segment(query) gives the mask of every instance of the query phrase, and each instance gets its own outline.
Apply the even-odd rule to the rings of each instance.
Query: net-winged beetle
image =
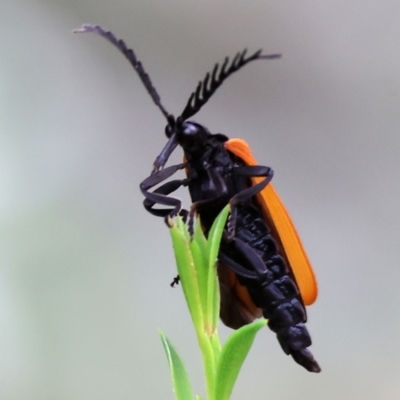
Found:
[[[226,78],[250,62],[255,60],[279,58],[277,54],[263,55],[261,50],[246,57],[246,50],[237,54],[230,63],[227,57],[221,67],[217,64],[191,95],[181,115],[176,119],[165,109],[156,90],[135,53],[111,33],[99,27],[85,24],[76,32],[93,32],[102,36],[115,45],[127,58],[137,73],[152,99],[167,119],[165,132],[168,139],[167,143],[154,162],[152,174],[139,185],[145,197],[144,206],[153,215],[169,218],[183,212],[180,199],[168,196],[180,187],[187,186],[192,200],[189,216],[189,225],[193,223],[193,215],[199,215],[203,229],[207,233],[216,217],[225,205],[230,204],[231,213],[221,244],[218,260],[218,271],[221,295],[221,319],[227,326],[236,329],[260,317],[265,317],[271,330],[275,333],[284,352],[291,355],[295,361],[311,372],[320,372],[320,368],[309,349],[311,339],[305,324],[307,318],[305,306],[313,303],[317,296],[317,285],[312,268],[290,217],[271,183],[273,172],[271,168],[258,165],[247,143],[240,139],[230,139],[222,134],[212,134],[202,125],[188,120],[200,110]],[[184,154],[184,163],[165,167],[169,157],[178,145],[182,147]],[[178,171],[185,169],[186,179],[165,181]],[[157,204],[169,207],[163,209],[153,208]],[[159,184],[157,189],[149,191]]]

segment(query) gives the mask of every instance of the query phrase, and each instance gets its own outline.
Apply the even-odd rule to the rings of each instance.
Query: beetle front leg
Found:
[[[183,169],[187,164],[182,164],[175,165],[156,172],[141,182],[140,189],[145,197],[143,203],[146,210],[156,216],[164,217],[167,224],[169,227],[168,218],[175,216],[180,213],[182,204],[180,200],[176,198],[167,196],[182,186],[187,186],[189,179],[175,180],[165,183],[152,192],[148,190],[163,182],[179,170]],[[159,209],[155,209],[152,207],[156,204],[170,206],[173,208]],[[183,215],[187,215],[187,211],[185,210]]]

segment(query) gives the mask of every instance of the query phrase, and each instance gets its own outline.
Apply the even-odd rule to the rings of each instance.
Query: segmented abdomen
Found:
[[[246,287],[255,305],[261,309],[270,329],[277,334],[278,340],[285,354],[291,354],[295,361],[310,371],[319,372],[320,368],[308,348],[311,344],[311,337],[305,325],[307,318],[306,311],[293,275],[285,260],[279,252],[278,244],[271,234],[266,224],[260,215],[259,211],[251,203],[239,206],[235,233],[235,237],[249,245],[259,256],[265,264],[265,271],[258,280],[251,279],[238,275],[239,282]],[[237,253],[229,255],[235,257],[235,261],[240,263],[243,267],[254,271],[248,261],[241,255]]]

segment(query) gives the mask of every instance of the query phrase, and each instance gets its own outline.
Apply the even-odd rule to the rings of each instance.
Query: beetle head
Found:
[[[211,134],[204,126],[192,121],[182,121],[181,116],[176,120],[172,115],[168,115],[168,123],[165,129],[165,133],[168,139],[167,143],[161,152],[157,157],[154,163],[153,173],[163,168],[169,157],[175,148],[179,145],[182,147],[185,152],[194,153],[203,148]]]
[[[195,122],[191,121],[186,121],[182,122],[179,118],[176,123],[171,124],[172,120],[168,124],[165,129],[166,136],[170,139],[175,135],[176,139],[171,139],[177,142],[183,149],[189,152],[193,152],[197,151],[202,148],[205,144],[210,133],[206,128],[199,124]]]
[[[196,152],[204,147],[210,134],[206,128],[199,124],[192,121],[187,121],[182,124],[182,128],[178,135],[178,139],[179,143],[185,151],[192,152]]]

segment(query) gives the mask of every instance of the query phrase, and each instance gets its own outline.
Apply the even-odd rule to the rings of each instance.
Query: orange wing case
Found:
[[[271,183],[270,183],[257,195],[257,199],[264,213],[264,218],[266,218],[268,225],[274,234],[274,238],[278,240],[285,257],[299,287],[300,292],[305,305],[310,305],[316,300],[318,291],[316,279],[311,265],[295,227],[285,207]],[[225,144],[225,148],[241,159],[247,165],[259,165],[255,159],[248,144],[243,139],[230,139]],[[260,177],[251,178],[253,184],[259,183],[265,178]]]

